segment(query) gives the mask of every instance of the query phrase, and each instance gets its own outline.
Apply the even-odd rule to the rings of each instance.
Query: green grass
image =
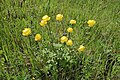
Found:
[[[119,80],[120,70],[120,32],[120,0],[0,0],[0,80],[30,80],[34,77],[37,80],[105,80]],[[70,37],[73,41],[74,45],[70,47],[60,43],[58,40],[63,34],[64,31],[70,26],[69,21],[74,18],[77,22],[77,24],[73,25],[73,32]],[[39,24],[43,15],[50,15],[51,19],[46,27],[41,27]],[[22,34],[22,30],[27,27],[31,28],[32,32],[31,36],[25,37]],[[59,22],[55,21],[55,17],[59,13],[64,15],[63,21]],[[87,21],[91,19],[96,20],[96,24],[92,27],[88,27]],[[34,37],[39,32],[42,36],[42,40],[38,42],[35,42]],[[84,52],[78,52],[77,49],[82,43],[86,48]],[[47,27],[51,28],[48,31]],[[52,34],[53,35],[49,35],[49,33]],[[59,29],[59,33],[57,32]]]

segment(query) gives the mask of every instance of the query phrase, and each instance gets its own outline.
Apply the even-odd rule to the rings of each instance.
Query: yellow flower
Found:
[[[23,32],[22,30],[22,35],[25,36],[27,36],[31,34],[31,29],[29,28],[24,28]]]
[[[86,48],[82,45],[80,45],[80,48],[79,46],[78,51],[84,51],[85,49]]]
[[[67,32],[72,32],[73,30],[73,28],[69,27],[67,30]]]
[[[66,36],[62,36],[61,39],[61,43],[67,42],[68,38]]]
[[[34,76],[31,80],[35,80]]]
[[[36,34],[35,37],[35,41],[40,41],[41,39],[41,35],[40,34]]]
[[[56,20],[61,21],[63,19],[63,15],[61,14],[57,14],[56,16]]]
[[[71,40],[69,40],[65,43],[69,46],[72,46],[73,45],[73,41]]]
[[[94,20],[88,20],[88,22],[87,22],[89,27],[91,27],[97,22]]]
[[[76,20],[70,20],[70,24],[76,24]]]
[[[49,21],[50,19],[51,18],[47,15],[46,15],[41,18],[45,21]]]
[[[45,26],[47,23],[47,21],[43,20],[41,20],[40,24],[41,26]]]

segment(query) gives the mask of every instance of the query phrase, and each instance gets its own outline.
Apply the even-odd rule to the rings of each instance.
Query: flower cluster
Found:
[[[31,28],[24,28],[23,32],[22,30],[22,35],[25,36],[29,36],[31,33]],[[41,39],[41,35],[40,34],[36,34],[35,37],[35,41],[40,41]]]
[[[68,46],[72,46],[73,45],[73,41],[70,39],[70,35],[73,31],[73,29],[74,27],[72,26],[76,24],[76,20],[72,19],[73,20],[70,20],[69,24],[71,24],[71,26],[67,28],[67,29],[66,33],[67,31],[69,35],[66,35],[65,37],[65,35],[60,38],[60,42],[63,43],[64,43]],[[44,16],[43,16],[41,21],[40,22],[40,26],[43,26],[41,27],[45,26],[50,19],[51,18],[47,15],[46,15]],[[22,30],[22,34],[23,36],[27,36],[31,35],[31,29],[29,28],[24,28],[23,32]],[[94,20],[88,20],[87,23],[89,27],[93,27],[95,25],[96,21]],[[61,14],[57,14],[56,17],[57,22],[58,21],[62,21],[63,19],[63,15]],[[40,41],[42,37],[40,34],[36,34],[34,38],[35,41]],[[85,46],[81,45],[80,46],[78,49],[78,51],[84,51],[85,50]]]
[[[73,45],[73,41],[72,40],[68,40],[68,37],[64,36],[62,36],[61,39],[61,43],[65,43],[69,46],[72,46]]]
[[[50,20],[50,17],[48,15],[44,15],[46,16],[43,16],[41,21],[40,24],[42,27],[46,25],[48,23],[46,22]]]
[[[70,38],[69,40],[67,36],[62,36],[61,39],[61,43],[66,43],[66,45],[71,46],[73,45],[73,42]],[[70,26],[67,30],[68,33],[71,34],[69,33],[73,32],[73,28],[71,27]],[[72,25],[76,24],[76,20],[70,20],[70,24],[72,24]],[[59,15],[60,15],[60,14],[59,13]],[[70,37],[70,36],[69,35],[69,37]]]

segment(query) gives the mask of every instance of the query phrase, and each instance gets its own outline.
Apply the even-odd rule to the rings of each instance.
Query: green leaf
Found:
[[[53,43],[53,46],[57,48],[63,47],[62,46],[62,44],[57,44]]]
[[[0,51],[0,55],[2,55],[3,51],[1,49]]]

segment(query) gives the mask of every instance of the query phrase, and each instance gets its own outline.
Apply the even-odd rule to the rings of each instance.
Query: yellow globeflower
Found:
[[[22,30],[22,35],[25,36],[27,36],[31,34],[31,29],[29,28],[24,28],[23,32]]]
[[[72,46],[73,45],[73,41],[71,40],[69,40],[65,43],[69,46]]]
[[[62,36],[61,39],[61,43],[67,42],[68,38],[66,36]]]
[[[82,45],[80,45],[80,48],[79,46],[78,51],[84,51],[85,49],[86,48]]]
[[[72,32],[73,30],[73,28],[69,27],[67,30],[67,32]]]
[[[89,27],[91,27],[97,22],[94,20],[88,20],[88,22],[87,22]]]
[[[57,14],[56,16],[56,20],[61,21],[63,19],[63,15],[61,14]]]
[[[76,24],[76,20],[70,20],[70,24]]]
[[[49,21],[50,19],[51,18],[47,15],[46,15],[41,18],[45,21]]]
[[[35,80],[34,76],[31,80]]]
[[[40,34],[36,34],[35,37],[35,41],[40,41],[41,39],[41,35]]]
[[[41,20],[40,24],[41,26],[45,26],[47,23],[47,21],[43,20]]]

